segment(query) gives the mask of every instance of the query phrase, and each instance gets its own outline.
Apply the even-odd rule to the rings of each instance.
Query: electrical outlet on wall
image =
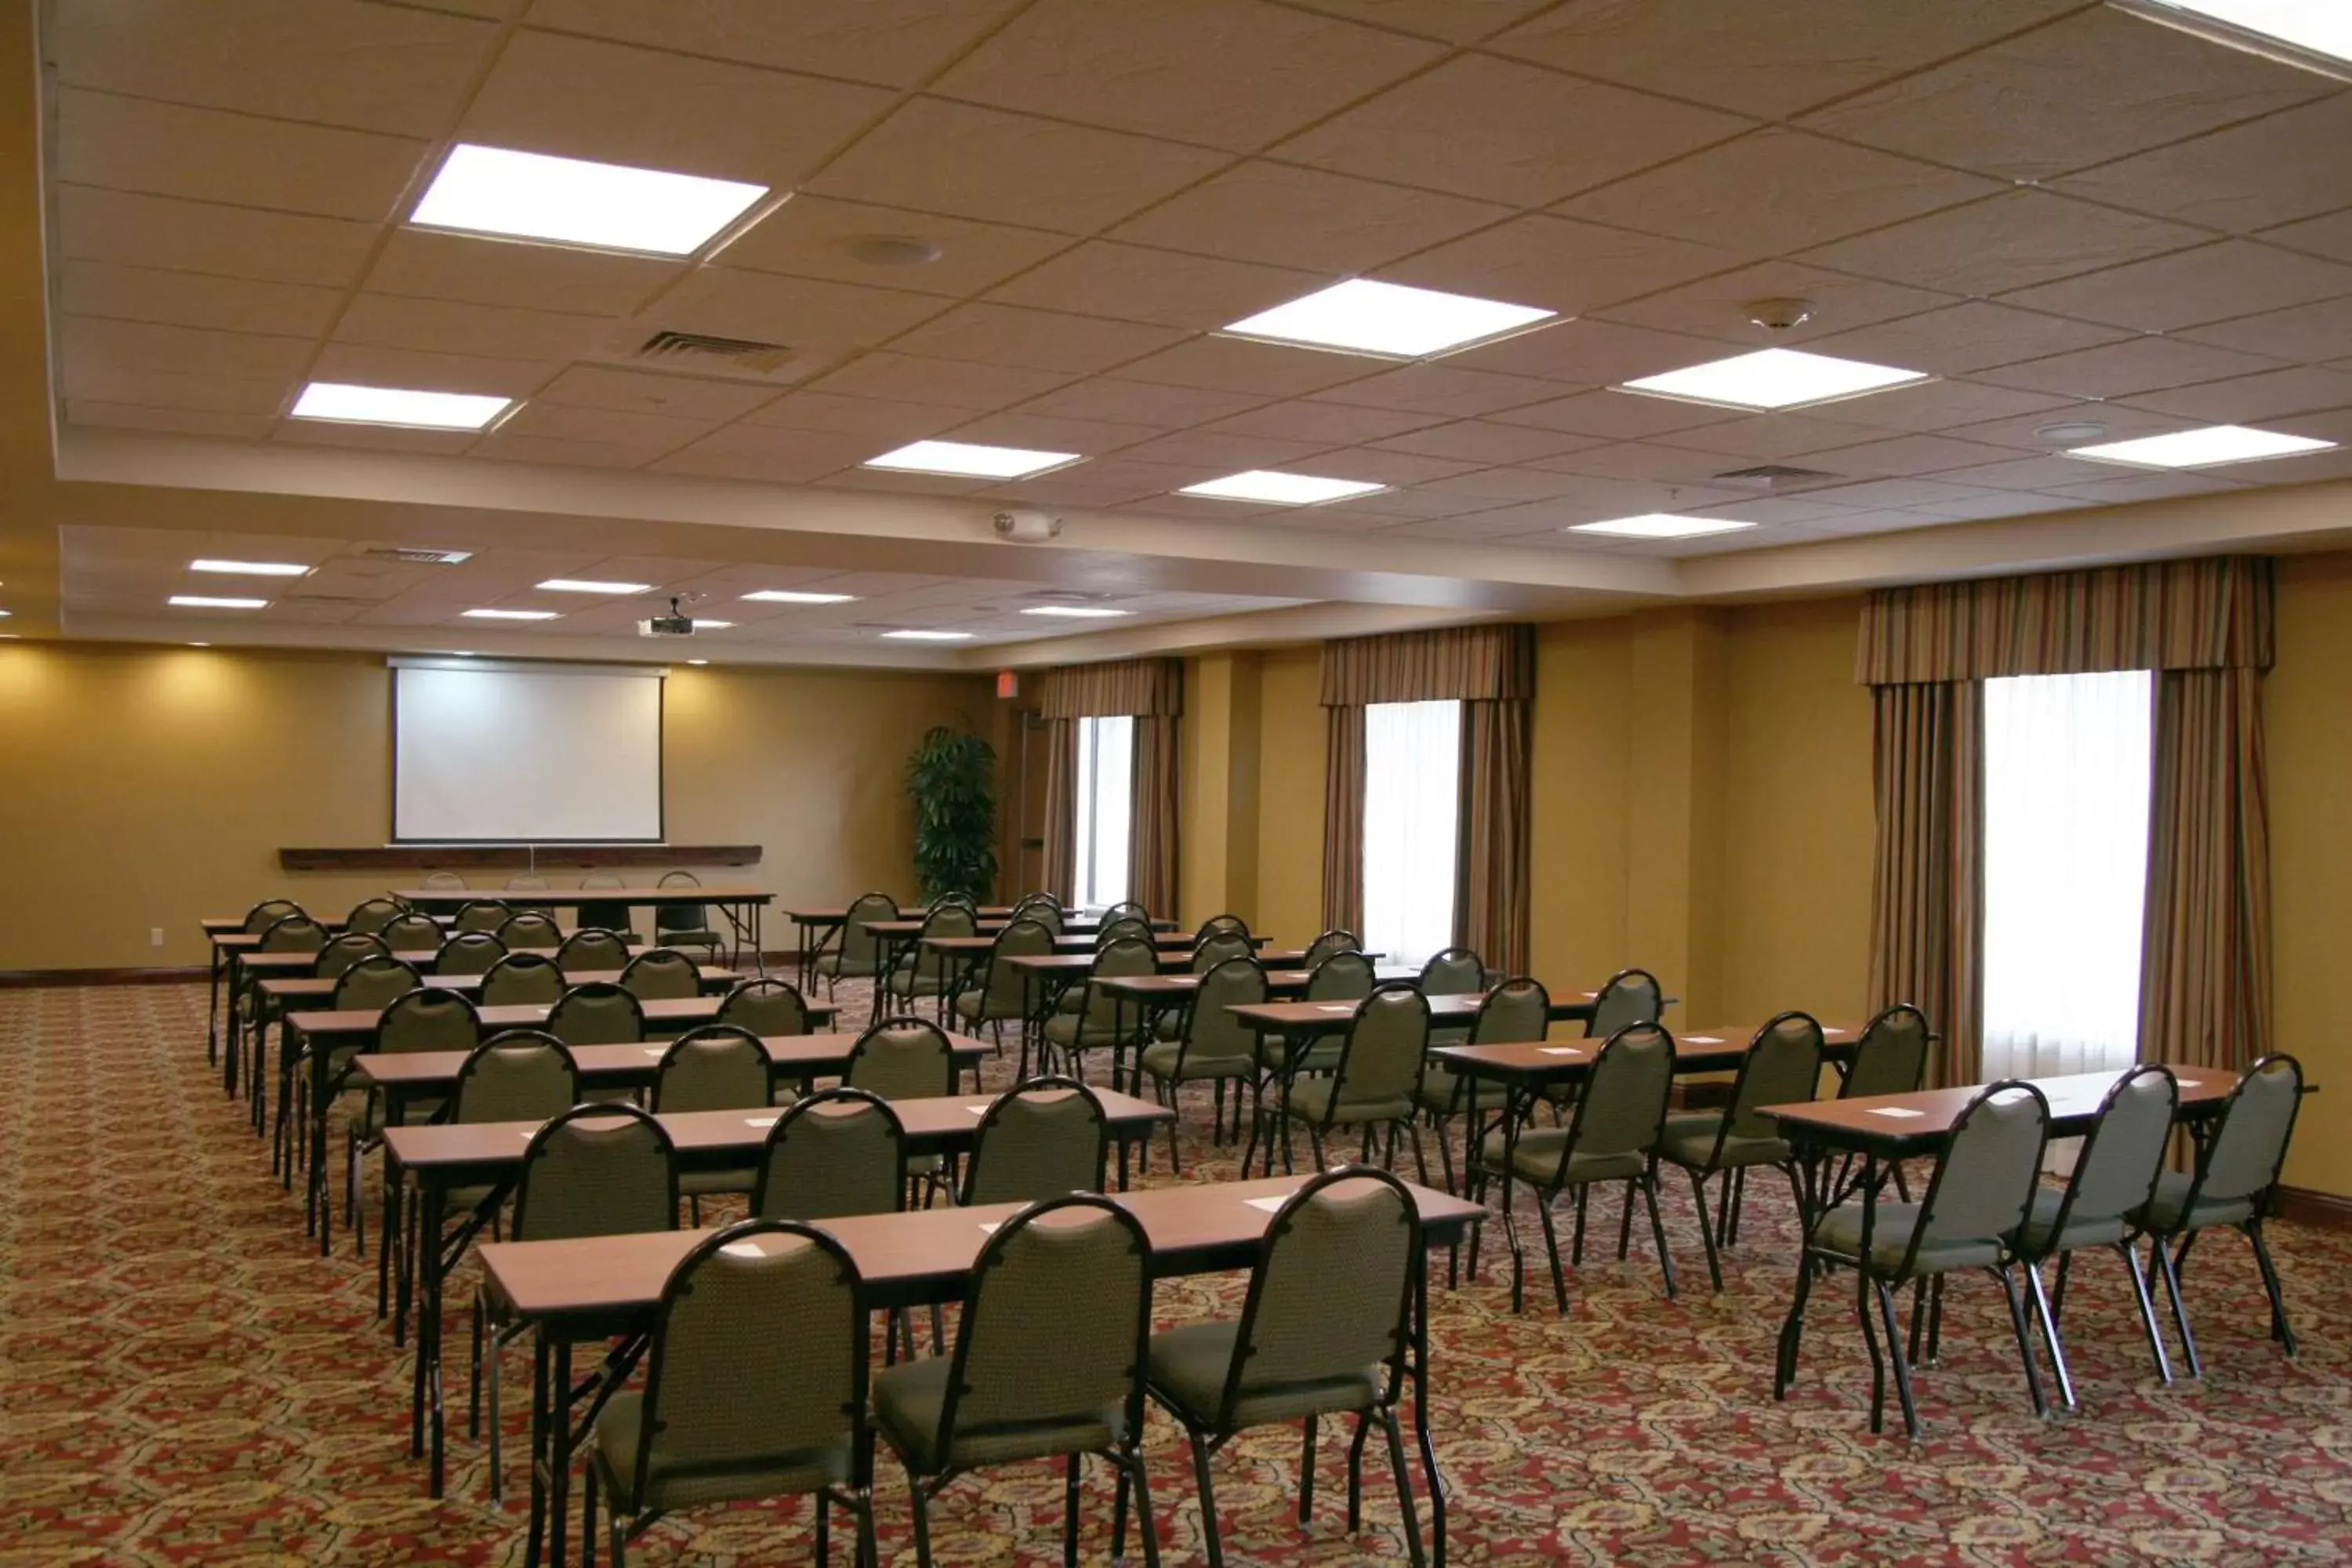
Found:
[[[160,948],[164,945],[164,928],[150,928],[150,947]]]

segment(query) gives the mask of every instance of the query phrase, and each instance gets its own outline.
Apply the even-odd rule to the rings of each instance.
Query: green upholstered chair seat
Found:
[[[1645,1158],[1638,1152],[1576,1154],[1562,1163],[1570,1135],[1565,1128],[1524,1128],[1515,1148],[1510,1151],[1512,1175],[1541,1184],[1571,1185],[1597,1182],[1631,1180],[1642,1176],[1647,1167]],[[1501,1170],[1506,1152],[1506,1138],[1500,1131],[1488,1134],[1482,1146],[1482,1158],[1490,1168]]]
[[[1423,1109],[1444,1117],[1460,1111],[1500,1110],[1506,1102],[1508,1094],[1505,1086],[1493,1080],[1468,1078],[1432,1065],[1426,1068],[1416,1100]]]
[[[952,974],[943,980],[935,966],[926,965],[920,972],[911,973],[903,968],[894,971],[887,980],[887,989],[891,995],[904,997],[928,997],[940,995],[953,982]]]
[[[1122,1037],[1106,1022],[1086,1024],[1079,1014],[1060,1014],[1048,1018],[1044,1026],[1045,1039],[1057,1046],[1109,1047],[1118,1042]]]
[[[989,995],[984,990],[971,989],[960,994],[955,999],[954,1009],[958,1016],[968,1022],[1019,1020],[1024,1015],[1019,1004],[1002,1005],[991,1011]]]
[[[688,1507],[696,1504],[762,1498],[847,1484],[855,1469],[852,1446],[845,1442],[796,1453],[776,1455],[752,1465],[730,1457],[723,1469],[699,1469],[692,1464],[665,1465],[657,1446],[648,1469],[646,1498],[635,1495],[638,1452],[644,1435],[643,1394],[632,1391],[614,1396],[598,1417],[594,1440],[609,1477],[613,1507],[624,1513]]]
[[[1153,1023],[1151,1032],[1156,1039],[1165,1041],[1181,1039],[1185,1017],[1181,1009],[1171,1008],[1160,1015]]]
[[[1213,1056],[1196,1051],[1184,1055],[1181,1041],[1154,1042],[1141,1053],[1143,1069],[1155,1078],[1188,1081],[1216,1079],[1246,1079],[1255,1072],[1255,1059],[1248,1056]]]
[[[1413,1101],[1407,1096],[1375,1099],[1339,1098],[1334,1105],[1335,1079],[1319,1079],[1293,1085],[1286,1095],[1286,1107],[1290,1115],[1316,1123],[1353,1124],[1409,1119],[1414,1112]]]
[[[1900,1268],[1920,1218],[1920,1207],[1914,1203],[1878,1203],[1871,1232],[1871,1263],[1880,1273],[1891,1272]],[[2002,1252],[1995,1238],[1951,1240],[1922,1246],[1913,1272],[1923,1275],[1979,1267],[1998,1267]],[[1849,1257],[1860,1257],[1864,1205],[1856,1200],[1841,1205],[1822,1220],[1815,1233],[1815,1245]]]
[[[1239,1330],[1238,1322],[1211,1322],[1188,1326],[1150,1336],[1147,1360],[1151,1386],[1192,1424],[1213,1430],[1217,1425]],[[1375,1363],[1349,1375],[1255,1387],[1245,1383],[1235,1405],[1235,1427],[1300,1419],[1312,1415],[1357,1412],[1373,1407],[1383,1386],[1382,1369]]]
[[[873,1402],[877,1421],[895,1447],[922,1469],[991,1464],[1116,1447],[1126,1439],[1126,1410],[1115,1404],[1077,1421],[1047,1420],[956,1435],[951,1457],[934,1451],[954,1358],[943,1354],[884,1369],[873,1378]]]
[[[1337,1069],[1344,1048],[1336,1040],[1315,1044],[1297,1055],[1294,1069],[1288,1044],[1278,1037],[1265,1037],[1259,1050],[1259,1058],[1269,1069],[1277,1072],[1290,1070],[1299,1075],[1334,1073]]]
[[[1697,1169],[1786,1163],[1792,1156],[1786,1141],[1777,1138],[1745,1138],[1736,1136],[1724,1140],[1719,1161],[1717,1157],[1717,1141],[1725,1115],[1718,1110],[1670,1114],[1665,1121],[1660,1149],[1662,1156],[1678,1165]]]
[[[728,1194],[750,1194],[756,1181],[756,1167],[747,1166],[743,1168],[683,1172],[677,1175],[677,1190],[681,1196],[698,1196]]]
[[[2161,1233],[2214,1226],[2241,1224],[2254,1215],[2255,1206],[2252,1198],[2220,1199],[2201,1197],[2183,1226],[2182,1214],[2193,1180],[2188,1173],[2167,1172],[2159,1175],[2154,1195],[2142,1215],[2147,1228]]]
[[[2059,1190],[2037,1186],[2021,1239],[2023,1249],[2029,1256],[2041,1257],[2053,1252],[2117,1244],[2130,1233],[2131,1225],[2124,1217],[2091,1218],[2070,1218],[2062,1234],[2052,1237],[2064,1196]]]
[[[814,972],[820,975],[836,978],[848,977],[870,977],[877,973],[877,959],[863,955],[845,955],[837,952],[829,952],[819,956],[815,962]]]

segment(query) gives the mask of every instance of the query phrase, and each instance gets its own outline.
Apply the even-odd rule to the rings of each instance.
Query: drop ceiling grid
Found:
[[[385,365],[407,363],[419,370],[436,366],[478,380],[505,380],[492,389],[530,401],[508,427],[471,444],[478,455],[544,459],[596,447],[621,467],[675,467],[682,471],[726,471],[726,464],[735,462],[740,472],[789,482],[840,483],[853,477],[860,487],[915,482],[887,479],[866,473],[855,467],[862,447],[876,445],[879,437],[856,443],[838,438],[795,443],[796,457],[780,459],[761,450],[761,443],[748,432],[776,420],[792,399],[787,387],[752,405],[730,412],[701,411],[689,418],[645,409],[605,409],[614,417],[604,421],[562,411],[568,406],[555,388],[580,370],[573,364],[567,332],[604,344],[603,353],[622,338],[632,342],[647,323],[646,307],[656,300],[676,299],[700,279],[774,278],[782,282],[789,275],[726,265],[726,251],[711,261],[671,268],[666,263],[650,264],[667,276],[652,280],[637,309],[618,319],[625,324],[583,311],[520,313],[516,307],[457,300],[423,302],[414,296],[374,293],[368,286],[374,271],[417,233],[393,224],[375,234],[366,265],[345,289],[341,314],[346,319],[323,334],[308,374],[336,364]],[[1150,400],[1139,400],[1134,383],[1123,389],[1115,373],[1126,368],[1150,385],[1150,370],[1142,368],[1172,345],[1156,339],[1138,354],[1095,364],[1091,370],[1070,374],[1066,369],[1034,372],[1026,396],[1016,383],[1008,385],[1008,395],[978,397],[994,406],[971,409],[963,422],[950,422],[934,433],[985,432],[992,424],[1012,427],[1040,402],[1053,410],[1048,418],[1081,417],[1097,397],[1113,415],[1124,409],[1131,416],[1096,420],[1098,428],[1137,432],[1133,441],[1114,437],[1101,447],[1107,453],[1163,463],[1171,479],[1186,472],[1199,479],[1221,470],[1227,457],[1239,460],[1249,452],[1265,453],[1265,460],[1300,462],[1327,458],[1331,467],[1350,461],[1373,464],[1378,457],[1394,457],[1372,442],[1389,442],[1410,432],[1429,432],[1438,445],[1456,438],[1480,417],[1492,418],[1553,401],[1593,382],[1571,374],[1526,378],[1526,386],[1487,388],[1488,395],[1504,399],[1492,404],[1465,391],[1427,397],[1386,395],[1381,390],[1402,374],[1379,362],[1365,362],[1360,376],[1323,387],[1303,399],[1268,392],[1239,393],[1213,403],[1213,409],[1150,409],[1151,417],[1143,416]],[[1832,141],[1822,132],[1838,132],[1838,103],[1899,93],[1899,84],[1952,74],[1967,75],[1969,60],[1997,51],[2031,58],[2036,39],[2055,37],[2065,28],[2105,25],[2083,18],[2098,7],[2030,5],[2000,7],[2005,24],[1951,55],[1907,65],[1907,68],[1831,96],[1832,103],[1811,102],[1778,114],[1731,105],[1698,102],[1703,94],[1685,95],[1681,101],[1717,113],[1727,135],[1700,138],[1698,145],[1638,167],[1627,167],[1583,190],[1534,205],[1488,202],[1479,206],[1476,196],[1379,182],[1378,188],[1423,201],[1441,195],[1463,205],[1438,230],[1466,223],[1461,233],[1447,232],[1371,268],[1391,276],[1411,269],[1415,262],[1485,241],[1495,243],[1489,237],[1534,224],[1527,232],[1546,237],[1574,232],[1641,251],[1637,239],[1689,247],[1686,236],[1646,235],[1631,220],[1639,219],[1639,203],[1632,209],[1605,207],[1605,199],[1612,189],[1638,188],[1645,182],[1674,177],[1674,171],[1723,155],[1759,137],[1800,138],[1791,144],[1837,149],[1836,157],[1852,162],[1857,153],[1867,154],[1862,161],[1881,171],[1895,165],[1923,170],[1923,182],[1932,175],[1949,200],[1932,205],[1926,215],[1906,210],[1885,223],[1872,223],[1826,242],[1833,249],[1858,237],[1899,228],[1924,216],[1965,213],[2001,197],[1981,194],[2004,187],[1987,184],[1979,173],[1922,161],[1920,148],[1889,149],[1874,145],[1867,137]],[[850,342],[813,368],[806,379],[821,387],[832,374],[854,381],[865,359],[900,353],[909,342],[923,342],[926,332],[937,335],[941,321],[984,308],[980,302],[1010,290],[1034,302],[1067,303],[1066,292],[1023,280],[1040,277],[1051,280],[1071,257],[1168,258],[1151,265],[1196,274],[1214,268],[1201,268],[1198,258],[1164,243],[1157,247],[1118,242],[1115,246],[1092,236],[1132,231],[1153,211],[1172,210],[1197,194],[1242,171],[1261,168],[1286,172],[1286,178],[1316,174],[1318,171],[1278,160],[1253,159],[1245,155],[1265,151],[1268,140],[1237,149],[1227,135],[1213,160],[1200,163],[1202,173],[1172,188],[1139,209],[1081,233],[1040,235],[1039,255],[960,296],[938,296],[935,305],[902,307],[908,319],[894,331],[877,327],[871,342]],[[207,402],[203,374],[173,359],[178,352],[168,344],[102,347],[88,356],[68,353],[66,365],[68,415],[88,411],[100,420],[122,423],[137,419],[144,397],[206,404],[196,408],[157,409],[158,420],[185,426],[193,416],[214,421],[208,433],[247,433],[258,428],[253,422],[276,407],[257,408],[257,390],[273,383],[273,373],[241,378],[221,375],[216,384],[220,390]],[[961,50],[936,61],[928,76],[915,81],[866,85],[873,111],[866,115],[859,128],[801,177],[801,186],[824,184],[826,172],[908,106],[919,101],[969,103],[954,94],[958,70],[1033,17],[1045,16],[1066,27],[1070,7],[1052,5],[1041,6],[962,5],[963,13],[982,14],[982,23]],[[1515,70],[1544,73],[1539,80],[1556,79],[1572,89],[1578,82],[1590,85],[1597,79],[1557,69],[1557,62],[1530,57],[1530,50],[1502,47],[1517,33],[1533,32],[1574,8],[1559,7],[1491,40],[1484,50],[1450,50],[1437,46],[1392,49],[1367,45],[1367,56],[1385,53],[1399,69],[1391,79],[1373,70],[1352,98],[1343,94],[1301,122],[1287,125],[1271,142],[1295,141],[1445,68],[1450,63],[1470,59],[1508,61]],[[1755,336],[1724,310],[1720,300],[1710,300],[1703,320],[1675,304],[1675,295],[1694,292],[1704,297],[1707,279],[1737,279],[1762,263],[1788,267],[1778,258],[1732,251],[1706,254],[1698,278],[1676,278],[1657,289],[1639,286],[1657,279],[1639,277],[1636,266],[1630,293],[1586,302],[1593,313],[1588,319],[1666,326],[1701,344],[1741,343]],[[483,56],[464,100],[442,119],[443,134],[416,154],[411,178],[394,211],[404,210],[425,169],[437,157],[439,148],[467,121],[486,86],[498,76],[499,56],[517,38],[559,37],[585,47],[592,36],[612,37],[613,27],[579,26],[583,15],[599,9],[595,0],[549,8],[543,5],[517,22],[486,29],[485,37],[495,34],[497,46]],[[2227,132],[2247,122],[2305,110],[2326,96],[2326,87],[2305,76],[2248,81],[2238,99],[2217,110],[2200,111],[2212,122],[2146,146],[2131,146],[2108,163],[2122,163]],[[1317,435],[1286,437],[1265,430],[1254,434],[1202,426],[1229,425],[1250,415],[1278,422],[1285,408],[1301,410],[1292,416],[1305,428],[1318,403],[1345,405],[1363,399],[1397,418],[1420,422],[1398,427],[1390,437],[1368,437],[1354,444]],[[1545,462],[1540,471],[1526,469],[1513,461],[1423,471],[1426,478],[1399,481],[1470,491],[1449,498],[1465,504],[1497,499],[1475,492],[1526,490],[1556,479],[1559,472],[1575,473],[1572,452]],[[2190,372],[2162,385],[2139,387],[2138,377],[2126,376],[2124,396],[2161,396],[2198,385],[2257,379],[2259,372],[2285,372],[2289,362],[2257,353],[2249,360],[2243,352],[2219,342],[2205,344],[2207,353],[2186,355]],[[1066,102],[1049,106],[1066,118],[1038,113],[1039,106],[1022,100],[1023,89],[998,71],[994,86],[977,96],[1020,103],[1018,111],[1044,124],[1064,124],[1125,137],[1144,136],[1169,145],[1203,152],[1199,142],[1170,139],[1164,125],[1148,134],[1130,126],[1105,127],[1099,109],[1091,117]],[[1916,321],[1967,301],[1967,295],[1907,288],[1897,281],[1857,273],[1851,276],[1856,288],[1875,289],[1894,301],[1890,321]],[[1449,497],[1444,489],[1421,492],[1429,507],[1443,509],[1441,516],[1469,517],[1489,513],[1488,529],[1523,523],[1528,534],[1549,532],[1559,526],[1526,514],[1520,506],[1448,505]],[[1962,440],[2004,440],[2020,448],[2020,457],[2034,449],[2030,434],[2004,425],[1999,432],[1977,431],[1968,423],[1932,426],[1920,433]],[[2162,238],[2152,252],[2158,258],[2180,254],[2221,237],[2221,231],[2182,226],[2149,230]],[[612,58],[611,49],[645,56],[657,67],[691,57],[691,51],[643,47],[643,39],[625,46],[598,41],[593,50],[601,58]],[[1593,476],[1591,493],[1632,501],[1638,494],[1665,502],[1674,500],[1674,491],[1653,486],[1648,491],[1617,489],[1626,481],[1607,475]],[[1353,37],[1358,33],[1389,38],[1403,35],[1330,21],[1329,8],[1290,7],[1297,14],[1312,13],[1327,24],[1346,28],[1319,36]],[[1202,322],[1234,305],[1220,295],[1215,309],[1188,310],[1174,331],[1179,343]],[[1115,505],[1176,515],[1191,509],[1151,494],[1131,496]],[[1097,299],[1080,301],[1113,312],[1121,309],[1116,298],[1118,268],[1112,267],[1097,288]],[[344,337],[352,310],[364,299],[379,319],[371,322],[363,312],[355,331],[381,342],[352,344]],[[548,252],[541,247],[498,247],[498,250],[562,258],[550,262],[551,272],[579,259],[577,252]],[[278,438],[341,440],[354,433],[277,428]],[[1608,85],[1612,94],[1630,88],[1647,93],[1659,104],[1675,100],[1656,90],[1663,84],[1619,81]],[[1840,331],[1869,329],[1832,313],[1816,330],[1833,337]],[[2060,397],[2053,408],[2071,407],[2079,395],[2066,384],[2033,388]],[[1063,319],[1108,329],[1118,318],[1062,311]],[[480,348],[486,337],[513,351],[505,356],[462,353],[459,347]],[[1061,493],[1085,494],[1084,468],[1069,470]],[[1006,351],[1002,343],[989,347],[984,333],[977,345],[961,350],[1002,359]],[[575,24],[574,31],[533,26],[542,12]],[[2051,374],[2066,375],[2063,363],[2042,372],[2024,372],[2024,381],[2046,381]],[[2182,131],[2188,125],[2178,108],[2168,110],[2164,129]],[[1619,221],[1595,224],[1590,218],[1570,219],[1578,212],[1603,211]],[[1974,383],[1958,383],[1989,395],[1995,391],[2025,392],[2023,385],[2004,388],[1997,381],[1976,389]],[[1223,5],[1236,16],[1276,9],[1265,5]],[[1475,371],[1479,355],[1497,351],[1475,351],[1452,368]],[[1871,429],[1849,446],[1886,439],[1886,432]],[[1813,268],[1825,281],[1843,276],[1832,264]],[[1031,494],[1049,497],[1055,492],[1049,475]],[[712,58],[731,71],[753,68],[743,62]],[[102,291],[104,279],[77,285],[82,298],[95,289]],[[2121,37],[2135,40],[2159,30],[2129,24],[2139,30]],[[824,298],[848,302],[863,296],[856,289]],[[2069,205],[2085,214],[2126,208]],[[294,383],[278,374],[279,396],[289,395]],[[1098,494],[1131,489],[1133,484],[1100,486]],[[2147,264],[2137,256],[2116,264],[2123,269]],[[1294,275],[1277,274],[1265,281],[1271,290],[1276,276],[1286,289]],[[384,9],[361,0],[353,15]],[[268,222],[282,223],[300,215],[266,214]],[[2063,354],[2026,356],[2007,365],[2025,363],[2026,359],[2061,360]],[[992,492],[1018,498],[1018,487],[997,487]],[[1780,121],[1795,117],[1808,123],[1801,132]],[[2109,341],[2132,342],[2130,338],[2115,339],[2116,328],[2099,327]],[[248,345],[266,359],[274,344]],[[2325,315],[2334,297],[2305,302],[2318,305]],[[1233,276],[1234,288],[1245,278],[1256,280],[1246,269]],[[724,384],[689,382],[683,384],[696,390]],[[2052,321],[2081,326],[2074,318],[2048,316]],[[2146,228],[2152,220],[2132,212],[2129,216]],[[1809,452],[1834,453],[1839,447],[1818,446]],[[1005,112],[1003,100],[991,105],[991,112]],[[429,279],[411,287],[447,287]],[[756,281],[738,285],[756,292],[761,288]],[[1215,510],[1213,515],[1240,516],[1238,511]],[[2007,367],[1993,363],[1980,368],[1996,373]],[[619,259],[603,257],[586,258],[600,264]],[[581,267],[583,273],[607,270],[600,267]],[[2216,316],[2212,322],[2227,323],[2231,315]],[[826,456],[838,453],[839,460],[828,465]],[[1535,215],[1541,208],[1544,222],[1535,225]],[[599,338],[600,329],[621,334]],[[758,68],[771,69],[776,61],[763,62]],[[1793,452],[1802,444],[1781,443]],[[419,121],[403,121],[412,132]],[[1051,384],[1038,385],[1039,377],[1051,378]],[[576,286],[592,291],[602,284]],[[2234,311],[2238,317],[2265,312]],[[628,375],[626,371],[608,371],[607,374]],[[2158,47],[2153,40],[2144,42],[2150,50]],[[1834,5],[1817,5],[1826,15]],[[488,242],[454,242],[479,247]],[[793,75],[814,76],[819,73],[795,71]],[[149,86],[169,88],[169,80]],[[1933,468],[1919,468],[1920,473],[1935,472]]]

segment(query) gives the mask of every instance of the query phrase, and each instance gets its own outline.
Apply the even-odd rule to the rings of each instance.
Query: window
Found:
[[[1393,963],[1418,964],[1454,942],[1460,750],[1460,702],[1434,700],[1370,705],[1366,708],[1362,936],[1368,951],[1382,952]]]
[[[2151,772],[2152,689],[2147,671],[1988,679],[1985,686],[1984,1077],[2034,1076],[2119,1069],[2136,1058]]]
[[[1133,720],[1128,716],[1085,717],[1078,721],[1074,901],[1083,908],[1100,908],[1129,898],[1132,809]]]

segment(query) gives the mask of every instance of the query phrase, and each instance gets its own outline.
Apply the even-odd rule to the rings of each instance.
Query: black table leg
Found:
[[[546,1520],[545,1458],[549,1446],[550,1374],[550,1345],[543,1327],[533,1335],[533,1372],[530,1458],[530,1522],[527,1539],[526,1568],[537,1568],[541,1560]]]

